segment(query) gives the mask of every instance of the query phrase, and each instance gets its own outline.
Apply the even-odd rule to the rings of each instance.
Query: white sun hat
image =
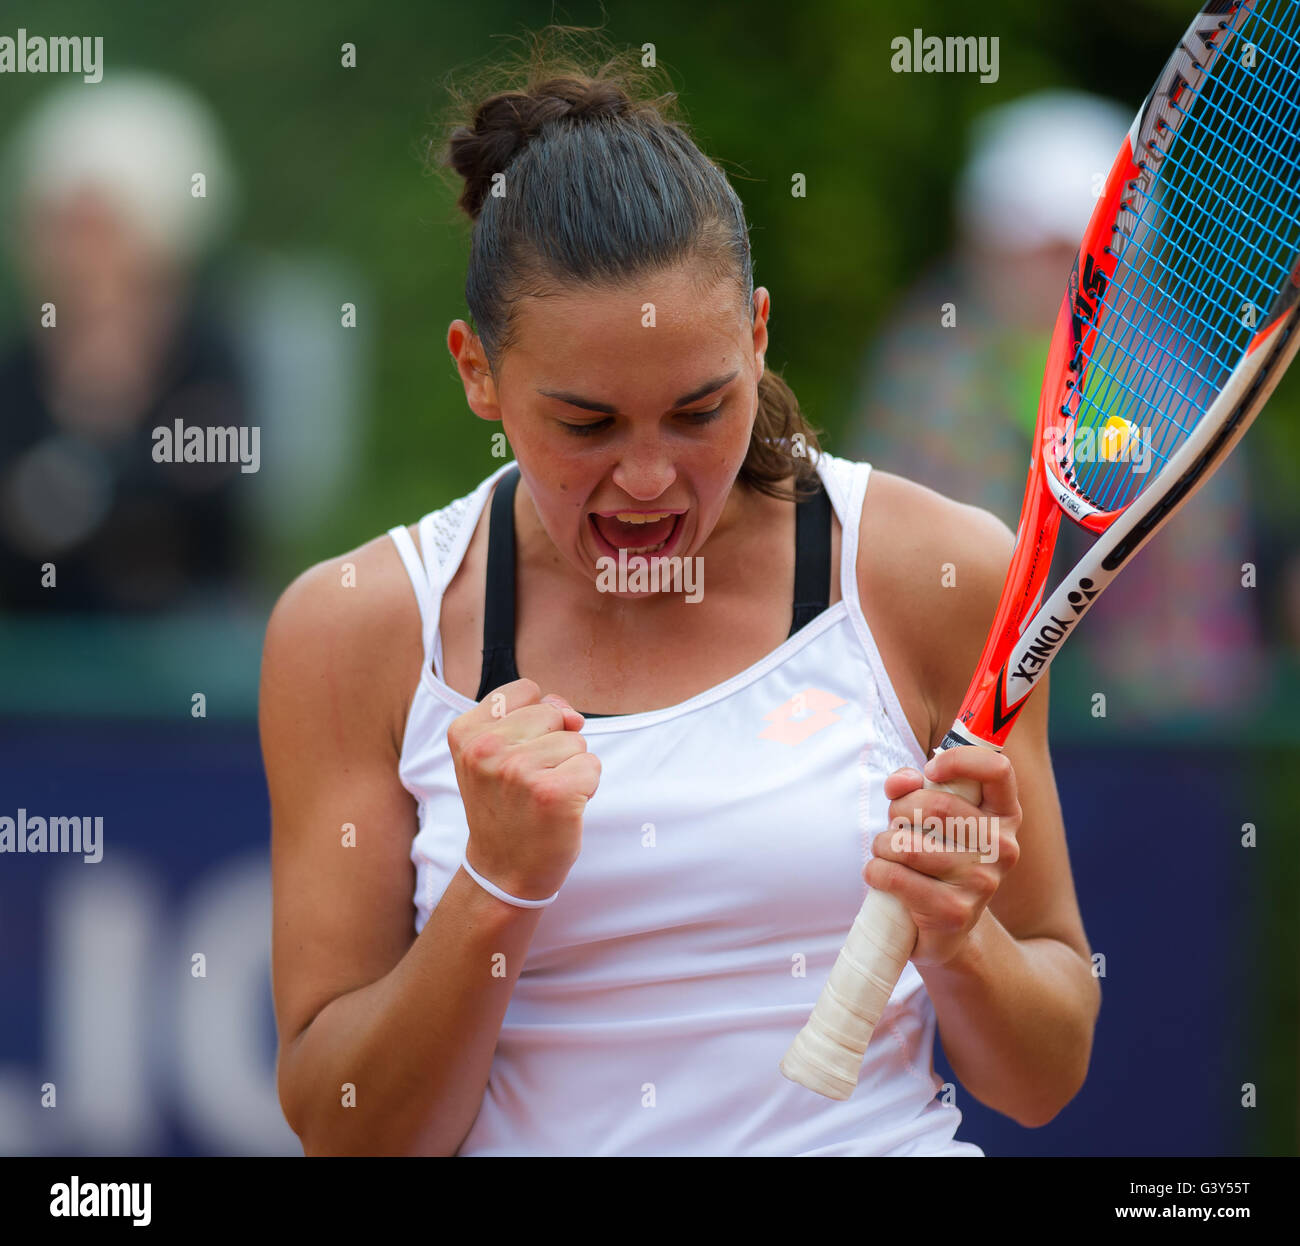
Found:
[[[1100,190],[1132,122],[1132,112],[1109,100],[1078,92],[1055,91],[1033,94],[979,115],[971,129],[971,155],[960,178],[957,193],[957,219],[968,239],[1004,250],[1030,250],[1056,242],[1077,245],[1091,215]]]
[[[225,234],[234,215],[240,194],[213,111],[190,90],[168,79],[143,72],[123,72],[95,84],[73,82],[53,89],[20,124],[5,152],[3,185],[7,186],[6,216],[23,203],[56,202],[83,188],[93,188],[140,234],[181,261],[194,261]],[[194,194],[195,174],[204,175],[204,196]]]

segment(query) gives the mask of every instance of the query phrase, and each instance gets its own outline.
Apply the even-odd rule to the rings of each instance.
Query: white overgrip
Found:
[[[856,1088],[863,1059],[876,1027],[915,946],[918,931],[903,903],[890,893],[870,888],[812,1013],[781,1061],[780,1072],[788,1079],[835,1101],[848,1099]],[[925,780],[925,789],[949,791],[979,806],[983,792],[979,783],[963,780],[941,785]]]

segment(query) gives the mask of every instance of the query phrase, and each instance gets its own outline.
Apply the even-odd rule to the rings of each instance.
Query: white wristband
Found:
[[[558,898],[559,891],[545,899],[535,900],[520,899],[504,891],[477,873],[468,862],[466,854],[467,847],[462,851],[461,866],[471,878],[485,890],[502,901],[517,907],[529,909],[548,906]]]

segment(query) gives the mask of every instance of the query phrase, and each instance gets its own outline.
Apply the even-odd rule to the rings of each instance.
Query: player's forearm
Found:
[[[1100,997],[1099,985],[1085,959],[1060,940],[1046,938],[1016,939],[986,910],[967,942],[966,949],[945,966],[919,968],[936,1010],[946,1056],[963,1085],[979,1100],[1030,1128],[1046,1124],[1075,1096],[1086,1077]]]
[[[329,1002],[296,1041],[281,1052],[280,1091],[285,1114],[309,1155],[455,1155],[479,1112],[504,1016],[538,920],[539,911],[512,907],[492,897],[459,870],[422,931],[400,962],[384,978]]]

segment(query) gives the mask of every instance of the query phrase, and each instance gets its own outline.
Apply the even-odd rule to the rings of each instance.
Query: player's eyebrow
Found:
[[[614,406],[585,398],[573,393],[538,388],[537,393],[581,408],[608,415],[616,415],[620,414]],[[738,376],[738,369],[726,375],[710,379],[692,391],[678,398],[672,405],[672,409],[682,407],[700,399],[722,388]]]

